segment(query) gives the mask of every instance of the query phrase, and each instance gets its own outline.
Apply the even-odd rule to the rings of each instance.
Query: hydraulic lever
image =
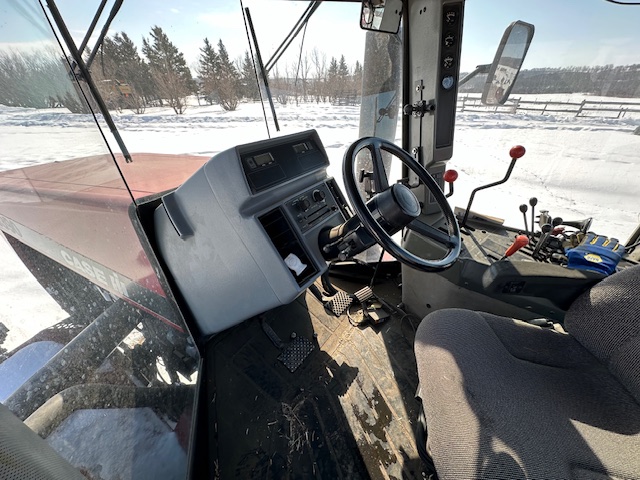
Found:
[[[456,170],[450,169],[444,172],[443,176],[443,180],[448,183],[449,187],[449,192],[444,196],[448,198],[453,195],[454,191],[453,183],[457,180],[458,176],[458,174]]]
[[[525,246],[529,245],[529,239],[527,235],[518,235],[515,239],[513,244],[508,248],[504,255],[500,260],[503,260],[511,256],[519,250]]]
[[[508,168],[507,172],[505,176],[502,180],[485,185],[477,188],[472,191],[463,219],[460,225],[465,226],[469,215],[470,209],[474,199],[476,192],[505,183],[509,178],[512,172],[514,167],[517,160],[523,156],[526,152],[525,147],[518,145],[511,148],[509,154],[511,157],[511,162]]]
[[[521,204],[523,205],[520,205],[519,209],[523,215],[525,230],[525,232],[524,232],[526,236],[529,236],[528,226],[527,222],[527,218],[526,213],[528,209],[528,206],[525,204]]]
[[[535,208],[539,200],[535,197],[531,197],[529,200],[529,204],[531,207],[531,232],[532,238],[535,234]]]

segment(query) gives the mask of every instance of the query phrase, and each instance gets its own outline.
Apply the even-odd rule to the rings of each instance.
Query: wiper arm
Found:
[[[110,26],[122,5],[124,0],[116,0],[107,19],[97,40],[95,45],[88,58],[86,62],[86,66],[87,70],[89,70],[102,43],[108,32]],[[82,54],[84,48],[80,48],[80,53]],[[94,21],[97,21],[97,18],[94,18]]]
[[[85,49],[94,30],[108,0],[102,0],[94,17],[79,48],[78,48],[80,52],[84,52]]]
[[[56,5],[54,0],[46,0],[47,5],[59,31],[76,65],[75,66],[79,71],[81,77],[87,84],[91,93],[95,100],[101,113],[115,140],[124,156],[126,162],[131,163],[132,159],[115,125],[108,109],[95,84],[69,31]],[[43,5],[40,4],[43,10],[46,17],[46,12]],[[70,72],[75,75],[75,71]]]
[[[322,2],[322,0],[316,0],[311,2],[280,45],[265,65],[267,73],[270,72],[280,58],[286,51],[290,45],[300,32],[306,25],[310,19]]]

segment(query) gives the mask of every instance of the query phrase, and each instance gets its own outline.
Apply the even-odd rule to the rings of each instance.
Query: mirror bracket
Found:
[[[412,104],[408,104],[404,105],[403,110],[404,115],[408,116],[413,115],[414,118],[420,118],[424,117],[426,113],[433,114],[436,109],[436,105],[435,100],[426,101],[424,100],[420,100]]]

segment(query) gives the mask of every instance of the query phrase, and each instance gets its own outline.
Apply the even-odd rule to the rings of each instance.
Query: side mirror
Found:
[[[534,25],[525,22],[515,21],[505,31],[488,74],[482,96],[482,103],[486,105],[493,105],[504,104],[509,96],[520,70],[534,34]]]
[[[392,33],[397,33],[399,29],[400,23],[402,16],[402,0],[363,0],[362,5],[360,21],[360,25],[362,29],[381,32]]]

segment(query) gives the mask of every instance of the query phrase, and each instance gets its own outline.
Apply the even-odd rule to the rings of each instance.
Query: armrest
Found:
[[[571,269],[552,264],[527,261],[515,261],[504,260],[492,264],[484,273],[482,277],[482,284],[488,295],[513,295],[544,298],[565,311],[579,295],[596,283],[603,279],[605,275],[593,272]]]

